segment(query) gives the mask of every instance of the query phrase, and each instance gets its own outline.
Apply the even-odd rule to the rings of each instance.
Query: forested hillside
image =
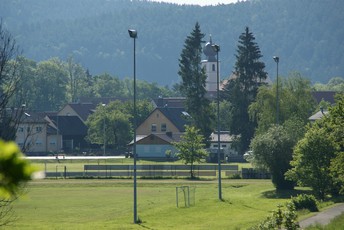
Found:
[[[107,72],[122,78],[132,75],[133,40],[128,37],[127,28],[134,28],[138,30],[137,51],[137,75],[139,79],[164,85],[171,85],[180,81],[178,73],[178,61],[186,37],[198,21],[207,41],[211,33],[213,41],[221,46],[220,56],[221,62],[221,78],[227,78],[233,69],[238,38],[247,25],[252,31],[261,50],[268,73],[273,80],[276,73],[276,65],[271,57],[277,54],[280,58],[280,75],[287,76],[290,71],[297,71],[316,82],[327,82],[330,78],[344,75],[344,30],[341,24],[344,20],[344,0],[250,0],[234,4],[202,7],[198,6],[189,6],[133,0],[57,0],[1,0],[0,15],[6,28],[14,35],[25,56],[36,61],[45,60],[55,56],[65,60],[71,55],[94,75]]]

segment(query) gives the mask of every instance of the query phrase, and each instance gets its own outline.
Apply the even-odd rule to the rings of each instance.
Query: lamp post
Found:
[[[277,56],[273,56],[273,60],[275,61],[277,66],[276,75],[276,123],[278,126],[279,122],[279,84],[278,73],[279,61],[279,57]]]
[[[106,154],[106,129],[105,124],[106,126],[105,122],[106,118],[105,117],[105,109],[104,111],[103,126],[103,137],[104,141],[103,152],[104,157]],[[102,104],[103,107],[107,106],[105,105],[107,104]]]
[[[217,124],[218,148],[217,153],[218,151],[218,186],[219,192],[218,190],[219,196],[219,200],[222,200],[222,195],[221,176],[221,161],[220,142],[220,111],[219,100],[220,102],[219,93],[219,56],[220,46],[216,44],[212,45],[212,47],[216,53],[217,55]]]
[[[134,223],[138,223],[137,212],[137,195],[136,168],[136,157],[137,159],[136,152],[136,45],[137,31],[133,29],[129,29],[128,31],[130,38],[133,38],[134,40],[133,60],[134,80],[134,96],[133,101],[134,99],[133,106],[134,119],[133,123],[134,135],[133,146],[134,166],[133,171],[134,169],[133,175],[134,173]]]

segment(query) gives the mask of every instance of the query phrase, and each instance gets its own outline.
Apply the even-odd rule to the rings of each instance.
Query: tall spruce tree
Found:
[[[230,101],[233,107],[233,111],[231,123],[229,124],[230,130],[232,134],[240,136],[239,141],[239,151],[242,153],[248,149],[251,140],[254,134],[254,130],[257,125],[256,121],[250,119],[248,111],[248,107],[256,98],[258,88],[267,77],[267,74],[264,70],[265,64],[259,60],[262,56],[259,48],[255,40],[254,35],[250,32],[248,27],[246,27],[245,32],[240,35],[237,50],[235,68],[232,78],[228,82],[225,87],[224,94],[224,99]]]
[[[204,69],[201,66],[202,40],[205,35],[201,32],[199,23],[197,22],[194,29],[189,36],[187,36],[179,61],[180,70],[178,72],[182,79],[182,81],[179,86],[182,93],[186,98],[186,110],[191,116],[195,126],[200,130],[200,133],[205,137],[206,141],[212,132],[213,122],[215,117],[210,106],[210,100],[206,98],[206,88],[205,90],[207,76]]]

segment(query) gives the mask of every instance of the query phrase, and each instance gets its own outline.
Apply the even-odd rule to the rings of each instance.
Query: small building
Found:
[[[136,145],[136,149],[137,157],[140,158],[168,158],[173,159],[176,157],[176,153],[177,151],[173,145],[173,142],[177,142],[180,141],[180,136],[183,134],[177,134],[168,133],[164,134],[159,134],[139,135],[137,136]],[[131,145],[133,144],[133,140],[130,144]]]
[[[220,148],[222,153],[223,151],[222,159],[220,160],[225,160],[229,158],[230,157],[236,156],[239,154],[238,153],[233,146],[233,143],[235,139],[235,137],[234,135],[230,135],[230,132],[228,131],[220,131]],[[210,137],[210,153],[217,153],[218,145],[218,132],[216,131],[212,133]]]

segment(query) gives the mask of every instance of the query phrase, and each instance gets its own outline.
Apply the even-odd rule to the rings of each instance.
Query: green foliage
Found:
[[[247,151],[256,126],[255,120],[249,120],[248,107],[255,100],[257,93],[258,87],[267,76],[267,74],[264,69],[265,68],[265,64],[259,60],[262,56],[259,48],[255,40],[254,35],[250,32],[248,27],[246,27],[245,32],[240,35],[239,40],[236,57],[235,69],[234,73],[236,77],[232,79],[225,85],[225,89],[223,95],[224,99],[229,101],[232,106],[232,117],[230,125],[229,123],[230,132],[235,135],[240,135],[241,152]]]
[[[293,230],[300,229],[297,220],[297,215],[295,207],[293,203],[292,202],[288,202],[285,209],[283,210],[281,205],[278,205],[278,209],[272,212],[272,214],[259,224],[251,229],[252,230],[270,230],[275,229],[277,230],[282,229]]]
[[[286,175],[288,178],[298,182],[298,184],[305,186],[310,186],[313,190],[318,198],[322,199],[330,192],[333,187],[333,181],[330,175],[330,164],[335,155],[336,149],[336,145],[334,141],[320,124],[322,122],[317,122],[310,127],[306,133],[304,138],[298,142],[294,150],[293,160],[291,161],[292,169],[290,169]]]
[[[317,201],[316,198],[312,195],[304,194],[300,194],[295,197],[292,197],[291,201],[294,205],[296,209],[296,210],[307,209],[312,212],[316,212],[320,210],[318,209],[317,205]]]
[[[333,77],[335,78],[331,78],[327,83],[327,84],[318,83],[314,84],[313,88],[317,91],[335,91],[337,92],[344,93],[344,79],[341,77]]]
[[[294,187],[294,183],[290,180],[285,179],[284,174],[291,168],[290,163],[292,156],[292,150],[295,143],[292,137],[293,133],[288,133],[283,126],[273,126],[265,133],[256,135],[252,141],[251,146],[253,153],[253,164],[259,167],[267,168],[272,175],[272,181],[277,189],[291,189]]]
[[[95,112],[88,117],[86,124],[88,127],[88,132],[87,139],[92,143],[103,145],[104,142],[112,148],[118,150],[125,149],[127,145],[133,137],[132,131],[133,123],[133,108],[132,103],[128,101],[123,103],[123,102],[117,100],[112,102],[107,105],[98,105]],[[144,120],[153,109],[152,105],[146,100],[138,100],[137,103],[137,120],[138,124]]]
[[[193,178],[195,177],[194,169],[193,165],[195,164],[193,163],[200,163],[207,155],[207,153],[205,149],[204,138],[203,136],[199,134],[199,130],[192,126],[186,126],[185,129],[185,134],[181,136],[181,140],[178,142],[173,143],[177,150],[177,155],[186,165],[190,164],[190,177]]]
[[[34,169],[30,164],[23,156],[18,147],[15,143],[11,142],[5,142],[0,140],[0,198],[9,198],[15,195],[19,190],[22,183],[27,181],[31,179],[31,176],[34,171]]]
[[[185,102],[186,109],[191,116],[195,125],[205,137],[209,137],[212,131],[213,125],[215,118],[214,114],[211,108],[209,99],[206,98],[206,91],[205,87],[206,83],[206,77],[205,70],[201,67],[202,41],[205,35],[201,33],[200,26],[197,22],[195,26],[189,37],[187,36],[179,61],[179,65],[180,69],[178,73],[180,76],[182,81],[180,85],[180,90],[186,98],[186,104]]]
[[[293,127],[300,131],[296,137],[301,138],[303,134],[302,130],[308,120],[311,111],[315,111],[316,103],[312,96],[311,91],[312,90],[310,81],[304,78],[298,73],[292,73],[287,78],[282,80],[279,84],[279,123],[282,124],[287,123],[288,126],[296,121],[297,125]],[[252,119],[257,119],[258,124],[257,133],[263,133],[267,131],[271,125],[276,123],[276,82],[272,87],[268,86],[264,86],[259,88],[256,100],[249,107],[249,112]]]
[[[343,189],[344,180],[343,179],[343,169],[344,163],[342,151],[344,147],[344,133],[343,129],[344,125],[344,95],[338,95],[336,99],[336,105],[329,108],[329,113],[322,119],[309,126],[304,138],[299,141],[296,146],[291,164],[294,167],[285,174],[288,178],[298,182],[299,184],[312,187],[315,194],[318,198],[322,199],[329,194],[336,195],[339,189]]]

